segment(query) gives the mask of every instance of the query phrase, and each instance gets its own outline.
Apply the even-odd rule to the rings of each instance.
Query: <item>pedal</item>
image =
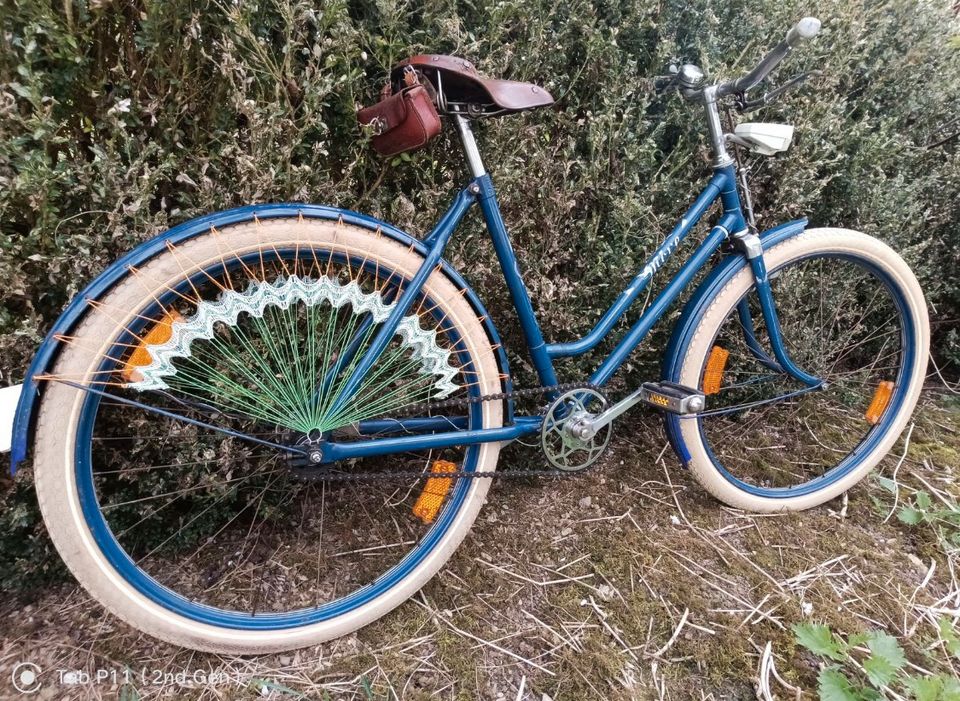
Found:
[[[665,381],[660,382],[647,382],[642,384],[640,390],[640,402],[661,411],[681,415],[697,414],[705,408],[705,397],[703,393],[683,385]]]

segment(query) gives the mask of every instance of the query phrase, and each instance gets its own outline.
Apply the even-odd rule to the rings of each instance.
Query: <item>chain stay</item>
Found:
[[[575,471],[556,469],[518,470],[504,471],[455,471],[439,473],[420,471],[383,471],[344,473],[332,473],[323,469],[311,468],[302,468],[294,470],[298,479],[306,481],[335,482],[385,481],[417,479],[482,479],[517,479],[533,477],[571,477],[586,471],[589,467],[582,470]],[[415,404],[393,413],[390,418],[395,418],[417,414],[427,411],[476,404],[489,401],[498,401],[542,395],[553,392],[563,393],[579,389],[589,389],[597,391],[599,387],[592,383],[565,383],[510,391],[479,396]]]

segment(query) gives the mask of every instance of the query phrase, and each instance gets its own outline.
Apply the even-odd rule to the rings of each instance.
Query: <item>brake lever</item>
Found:
[[[745,93],[738,93],[736,96],[736,107],[741,114],[770,104],[778,99],[785,93],[791,89],[800,85],[810,78],[822,75],[822,71],[815,70],[799,74],[773,90],[766,92],[760,97],[754,100],[747,100]]]

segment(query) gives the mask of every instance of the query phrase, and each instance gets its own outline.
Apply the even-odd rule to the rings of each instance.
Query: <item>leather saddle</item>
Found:
[[[472,116],[490,115],[516,112],[552,105],[554,100],[546,89],[530,83],[489,78],[480,74],[471,62],[455,56],[426,54],[413,56],[402,61],[392,70],[391,81],[398,80],[408,65],[427,78],[436,90],[438,108],[447,112],[453,107]]]

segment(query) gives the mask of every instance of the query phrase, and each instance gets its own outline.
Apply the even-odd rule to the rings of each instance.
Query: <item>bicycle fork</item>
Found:
[[[751,232],[735,237],[735,244],[747,259],[753,272],[755,286],[768,336],[775,360],[771,358],[762,348],[757,339],[747,300],[741,300],[738,304],[738,314],[744,333],[745,341],[752,354],[762,363],[772,369],[786,373],[809,387],[819,387],[825,383],[822,379],[808,373],[796,365],[790,357],[785,345],[759,236]]]

